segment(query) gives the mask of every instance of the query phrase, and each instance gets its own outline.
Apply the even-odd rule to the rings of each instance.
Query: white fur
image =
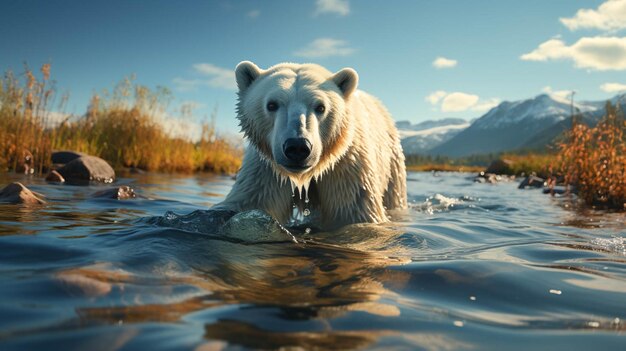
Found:
[[[349,67],[333,74],[319,65],[284,63],[262,70],[250,62],[242,62],[237,66],[236,73],[239,90],[238,119],[249,143],[237,180],[224,202],[216,206],[237,211],[261,208],[283,223],[289,221],[294,203],[299,207],[305,206],[320,213],[320,228],[331,228],[358,222],[380,223],[388,220],[386,210],[407,207],[406,175],[399,135],[388,112],[377,99],[362,91],[357,91],[358,74]],[[312,142],[310,168],[302,172],[292,172],[282,166],[282,142],[290,137],[304,137]],[[268,101],[276,101],[279,107],[274,113],[266,109]],[[314,109],[322,103],[327,110],[321,114]],[[299,199],[310,198],[305,205]]]

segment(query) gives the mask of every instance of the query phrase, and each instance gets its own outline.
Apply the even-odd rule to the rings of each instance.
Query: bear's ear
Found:
[[[342,91],[344,98],[348,98],[356,89],[358,84],[358,74],[354,69],[350,68],[345,68],[335,73],[331,78],[338,87]]]
[[[263,71],[253,63],[249,61],[241,61],[236,67],[235,72],[236,80],[238,87],[240,91],[245,91]]]

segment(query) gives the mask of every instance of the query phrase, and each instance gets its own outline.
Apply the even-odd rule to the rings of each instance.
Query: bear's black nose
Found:
[[[311,143],[307,139],[303,138],[290,138],[285,141],[283,147],[283,151],[288,160],[296,163],[300,163],[306,159],[310,155],[311,151]]]

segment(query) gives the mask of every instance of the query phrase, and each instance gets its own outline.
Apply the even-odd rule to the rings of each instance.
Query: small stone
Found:
[[[57,182],[61,183],[65,182],[65,180],[61,174],[57,171],[55,170],[53,170],[46,176],[45,180],[51,182]]]
[[[137,196],[135,192],[131,187],[127,186],[122,186],[113,188],[101,191],[94,194],[94,197],[101,198],[107,198],[120,200],[124,200],[136,198]]]
[[[519,184],[518,188],[520,189],[524,189],[528,187],[533,188],[541,188],[545,186],[546,184],[544,179],[533,175],[531,175],[527,177]]]
[[[0,191],[0,202],[8,203],[13,204],[42,204],[47,203],[43,199],[43,195],[33,192],[22,184],[18,182],[15,182],[8,185],[1,190]]]

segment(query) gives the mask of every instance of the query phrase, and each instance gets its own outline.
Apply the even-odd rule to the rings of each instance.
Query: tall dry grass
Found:
[[[171,93],[165,88],[150,89],[134,83],[132,79],[126,79],[116,86],[112,92],[93,96],[86,113],[81,117],[70,116],[53,124],[50,112],[55,95],[54,85],[50,81],[50,65],[44,65],[41,70],[42,77],[38,80],[33,72],[26,67],[23,77],[17,77],[11,72],[6,73],[0,85],[0,168],[20,171],[26,157],[30,157],[34,169],[41,172],[50,166],[50,157],[52,150],[63,149],[78,151],[101,157],[117,168],[134,167],[150,171],[183,172],[205,171],[221,173],[234,173],[240,167],[242,149],[216,133],[214,119],[201,125],[202,131],[200,139],[195,141],[183,136],[174,136],[165,129],[163,122],[167,116],[166,111],[171,100]],[[181,112],[181,117],[190,119],[191,110],[185,107]],[[61,105],[67,99],[61,98]]]
[[[564,142],[559,144],[559,154],[554,168],[563,175],[566,183],[576,186],[580,198],[590,205],[621,209],[626,209],[626,124],[623,111],[622,112],[607,102],[606,109],[606,114],[595,127],[590,127],[582,123],[574,123]]]

